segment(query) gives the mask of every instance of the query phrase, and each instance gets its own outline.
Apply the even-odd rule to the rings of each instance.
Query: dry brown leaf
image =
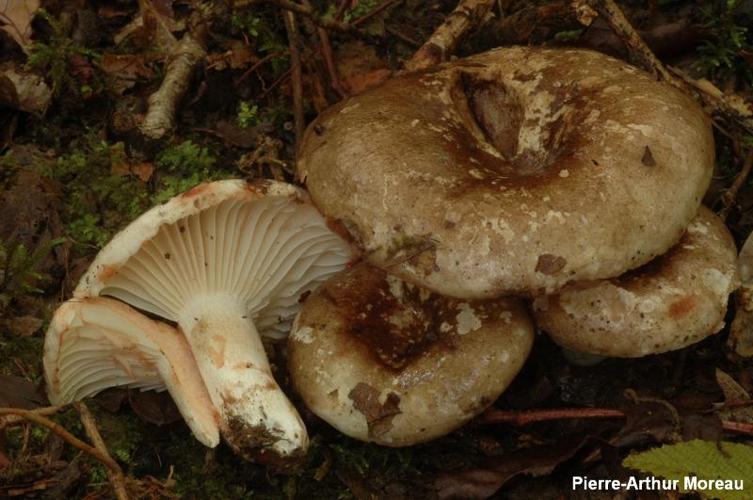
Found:
[[[717,368],[716,371],[716,380],[721,389],[724,394],[726,402],[737,401],[746,401],[750,400],[750,395],[744,388],[727,373]],[[720,417],[738,422],[753,423],[753,408],[744,406],[743,407],[731,408],[720,412]]]
[[[116,34],[113,38],[117,46],[127,39],[136,39],[142,46],[156,48],[166,53],[178,42],[173,33],[185,29],[185,23],[172,18],[172,8],[167,9],[164,0],[139,0],[139,13],[133,20]]]
[[[0,104],[26,112],[43,115],[51,102],[52,96],[51,90],[40,76],[8,66],[0,69]]]
[[[104,53],[98,62],[98,66],[106,76],[108,88],[116,95],[121,95],[127,90],[133,87],[139,79],[149,79],[153,77],[153,72],[147,65],[142,54],[120,54]]]
[[[0,27],[6,33],[21,47],[24,52],[28,54],[32,43],[31,38],[32,31],[31,26],[35,11],[40,7],[40,0],[0,0],[0,22],[4,23]]]

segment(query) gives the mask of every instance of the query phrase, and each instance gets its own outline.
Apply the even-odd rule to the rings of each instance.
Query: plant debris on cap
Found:
[[[101,297],[68,300],[56,310],[46,335],[43,359],[48,396],[52,404],[62,405],[94,395],[107,388],[119,386],[150,390],[168,390],[180,412],[198,440],[208,447],[215,447],[219,442],[219,416],[210,399],[190,348],[184,336],[170,325],[152,320],[127,305],[115,300]]]
[[[430,71],[406,74],[327,109],[309,126],[302,143],[299,170],[314,201],[326,216],[340,220],[362,246],[369,261],[405,279],[445,295],[466,298],[492,298],[502,295],[554,291],[572,281],[614,277],[645,263],[674,245],[697,211],[712,174],[715,148],[709,119],[691,97],[624,62],[584,49],[501,48],[447,64]],[[575,231],[587,227],[587,235],[573,237]]]
[[[531,349],[534,333],[532,323],[520,302],[512,298],[469,302],[444,297],[403,281],[367,264],[360,264],[333,277],[307,298],[288,339],[289,367],[292,383],[310,410],[343,433],[358,439],[390,446],[406,446],[430,440],[456,429],[494,402],[520,370]]]
[[[723,221],[706,208],[702,207],[678,244],[668,252],[642,267],[617,278],[593,282],[573,283],[556,295],[538,298],[534,302],[534,312],[537,324],[550,335],[555,342],[574,351],[613,357],[636,357],[678,349],[699,341],[723,329],[729,295],[739,284],[736,262],[736,246]]]
[[[139,309],[176,323],[187,339],[212,402],[220,414],[220,432],[236,452],[247,458],[279,464],[302,455],[308,446],[307,432],[297,412],[274,380],[258,331],[265,335],[279,336],[285,332],[300,306],[301,298],[334,273],[342,269],[352,257],[349,244],[328,228],[325,220],[309,202],[304,192],[292,185],[271,181],[250,184],[240,180],[226,180],[200,185],[145,213],[113,238],[99,254],[73,294],[78,298],[101,295],[117,298]]]

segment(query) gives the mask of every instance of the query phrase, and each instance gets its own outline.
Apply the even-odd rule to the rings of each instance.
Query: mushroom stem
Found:
[[[308,445],[308,438],[305,427],[296,410],[286,397],[274,379],[259,335],[247,311],[239,301],[228,295],[215,294],[198,297],[187,304],[179,318],[178,323],[192,348],[200,372],[213,402],[221,414],[221,426],[223,437],[238,453],[247,458],[275,462],[303,455]]]

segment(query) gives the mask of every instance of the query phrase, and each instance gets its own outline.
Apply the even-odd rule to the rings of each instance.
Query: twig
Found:
[[[22,416],[16,414],[6,413],[4,417],[0,417],[0,430],[8,426],[15,425],[22,422],[28,420]],[[59,406],[50,406],[35,409],[31,411],[37,415],[42,416],[47,416],[52,415],[58,412],[62,408]]]
[[[35,410],[27,410],[16,408],[0,408],[0,415],[13,415],[18,416],[42,426],[48,429],[76,448],[83,451],[92,456],[104,464],[108,469],[122,473],[119,465],[108,455],[103,454],[97,449],[77,438],[60,425],[39,413]]]
[[[639,61],[645,68],[674,86],[685,92],[693,90],[704,104],[711,109],[711,113],[720,115],[737,124],[748,132],[753,134],[753,105],[738,95],[726,94],[706,80],[696,81],[678,69],[664,66],[653,53],[627,19],[613,0],[576,0],[573,4],[579,15],[579,20],[585,24],[589,24],[593,16],[589,14],[589,10],[601,16],[618,36],[625,42],[633,58]]]
[[[673,84],[675,79],[653,53],[627,19],[613,0],[579,0],[575,2],[576,8],[580,7],[585,10],[588,6],[595,10],[621,39],[625,42],[631,55],[646,69],[652,72],[658,77]]]
[[[625,413],[619,410],[599,408],[563,408],[559,409],[534,410],[530,411],[509,411],[494,409],[486,411],[480,418],[480,422],[489,424],[500,423],[504,423],[516,426],[524,426],[532,423],[555,420],[586,418],[625,418]]]
[[[732,422],[734,421],[722,420],[722,428],[729,431],[751,435],[753,435],[753,424],[748,423]]]
[[[455,9],[436,30],[405,65],[406,70],[413,71],[428,68],[446,60],[454,50],[462,36],[470,29],[482,23],[487,17],[494,4],[494,0],[461,0]]]
[[[235,85],[239,84],[249,76],[257,69],[262,65],[267,62],[276,57],[283,55],[282,50],[277,52],[273,52],[267,55],[260,59],[247,70],[235,81]]]
[[[710,82],[706,80],[695,80],[677,68],[670,67],[669,70],[694,90],[697,91],[700,98],[706,106],[712,109],[712,111],[737,124],[749,133],[753,134],[753,104],[736,94],[730,94],[723,92]]]
[[[298,45],[298,30],[294,12],[286,11],[283,14],[285,26],[288,35],[289,43],[289,49],[291,60],[291,69],[294,119],[295,151],[297,156],[298,149],[302,139],[304,128],[302,79],[302,75],[300,53]]]
[[[385,0],[372,10],[364,14],[351,22],[351,26],[359,26],[378,14],[384,10],[392,6],[402,2],[402,0]]]
[[[148,98],[149,109],[140,127],[141,134],[151,139],[159,139],[174,127],[177,107],[180,101],[188,89],[190,77],[196,65],[205,58],[206,52],[201,45],[190,33],[186,33],[171,51],[165,72],[165,76],[158,90]]]
[[[129,497],[126,488],[125,477],[121,469],[111,457],[99,431],[93,416],[86,405],[82,402],[78,402],[73,405],[79,413],[81,421],[88,436],[97,450],[115,464],[117,468],[112,468],[108,467],[107,475],[117,500],[128,500]]]
[[[354,27],[346,23],[333,19],[325,19],[316,13],[313,7],[300,4],[290,0],[236,0],[234,3],[234,8],[238,8],[261,3],[265,3],[274,5],[284,10],[305,16],[313,21],[316,25],[329,30],[343,32],[353,31]]]
[[[753,147],[746,156],[742,168],[735,178],[732,184],[726,192],[722,196],[722,201],[723,205],[718,215],[723,219],[726,219],[735,202],[738,192],[744,184],[753,168]]]

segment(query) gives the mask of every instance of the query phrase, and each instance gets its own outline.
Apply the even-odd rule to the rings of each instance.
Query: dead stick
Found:
[[[504,423],[516,426],[523,426],[537,422],[567,419],[590,418],[625,418],[625,413],[619,410],[599,408],[565,408],[561,409],[555,409],[524,411],[508,411],[495,409],[486,411],[480,418],[480,422],[492,424],[499,423]]]
[[[293,99],[294,121],[295,149],[296,157],[302,139],[304,128],[303,103],[302,72],[301,65],[300,52],[298,46],[298,30],[294,12],[286,11],[283,14],[285,25],[289,41],[289,49],[291,60],[291,70]]]
[[[7,414],[0,419],[0,430],[8,426],[17,424],[26,421],[25,417],[15,414]],[[58,412],[62,408],[59,406],[50,406],[35,409],[28,411],[33,411],[36,415],[45,416],[53,415]]]
[[[632,56],[637,59],[644,68],[654,73],[657,77],[674,84],[674,78],[642,39],[638,32],[634,29],[621,10],[613,0],[585,0],[586,4],[595,10],[607,23],[610,27],[626,44]],[[582,1],[576,3],[585,3]]]
[[[102,455],[107,457],[117,465],[111,457],[104,441],[98,429],[93,416],[86,405],[82,402],[78,402],[73,405],[79,413],[81,421],[88,436],[96,448]],[[114,493],[117,500],[128,500],[129,497],[126,489],[125,476],[119,466],[116,469],[108,468],[107,474]]]
[[[386,0],[369,12],[356,19],[352,21],[351,26],[359,26],[369,20],[382,11],[391,6],[402,2],[402,0]]]
[[[470,29],[480,24],[484,21],[494,4],[494,0],[461,0],[455,9],[435,31],[431,36],[416,52],[410,60],[406,62],[405,69],[412,71],[428,68],[446,60],[454,50],[462,36]]]
[[[723,219],[726,219],[735,202],[738,192],[744,184],[753,168],[753,149],[751,149],[746,156],[742,168],[735,178],[731,186],[722,196],[723,205],[718,215]]]
[[[734,421],[722,420],[722,428],[729,431],[746,434],[753,435],[753,424],[748,423],[732,422]]]
[[[589,9],[602,17],[616,34],[625,42],[632,56],[640,62],[645,68],[674,86],[685,92],[692,90],[696,91],[700,100],[715,113],[719,114],[737,124],[748,132],[753,134],[753,105],[738,95],[724,93],[706,80],[697,81],[675,68],[664,66],[654,54],[630,23],[613,0],[577,0],[573,3],[582,23],[589,24],[593,16],[588,13]]]
[[[235,85],[239,84],[249,76],[257,69],[262,65],[275,57],[283,56],[283,52],[273,52],[267,55],[260,59],[247,70],[235,81]]]
[[[290,0],[236,0],[234,3],[234,8],[238,8],[254,4],[265,3],[274,5],[284,10],[308,17],[318,26],[330,30],[344,32],[352,31],[354,28],[348,24],[335,20],[326,19],[318,15],[312,7],[303,5]]]
[[[104,455],[97,449],[79,439],[70,433],[64,428],[55,422],[44,416],[35,412],[35,410],[27,410],[16,408],[0,408],[0,415],[16,415],[42,426],[48,429],[76,448],[83,451],[92,456],[104,464],[109,470],[122,472],[119,465],[108,455]]]

